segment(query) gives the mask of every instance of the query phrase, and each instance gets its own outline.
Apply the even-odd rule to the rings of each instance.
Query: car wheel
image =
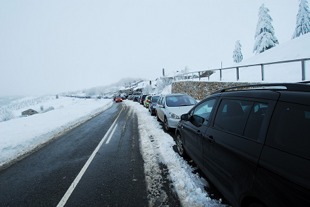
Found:
[[[187,155],[183,146],[183,143],[181,138],[181,134],[179,133],[177,133],[176,140],[176,144],[178,152],[178,153],[180,156],[185,158]]]
[[[165,116],[164,121],[164,127],[165,131],[169,131],[170,129],[169,125],[168,124],[167,118]]]

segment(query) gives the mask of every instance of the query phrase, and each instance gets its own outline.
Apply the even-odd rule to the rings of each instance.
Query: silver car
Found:
[[[197,102],[195,99],[188,95],[184,94],[168,94],[170,95],[165,95],[161,96],[157,103],[157,107],[156,112],[157,120],[163,122],[164,124],[164,128],[167,132],[170,128],[176,128],[178,123],[180,120],[181,115],[187,113]]]

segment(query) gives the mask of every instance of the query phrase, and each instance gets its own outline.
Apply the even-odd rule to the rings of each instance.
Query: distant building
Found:
[[[38,112],[32,109],[27,109],[29,110],[26,110],[22,112],[22,116],[28,116],[33,115],[38,113]]]

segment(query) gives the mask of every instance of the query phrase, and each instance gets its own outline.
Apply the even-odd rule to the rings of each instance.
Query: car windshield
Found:
[[[178,95],[174,96],[167,96],[166,99],[166,105],[169,107],[173,107],[188,106],[195,105],[197,103],[196,100],[189,96],[185,95]]]

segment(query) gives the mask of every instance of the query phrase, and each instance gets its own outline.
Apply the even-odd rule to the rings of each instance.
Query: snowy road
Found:
[[[139,150],[139,136],[137,118],[135,114],[128,110],[128,106],[121,104],[116,104],[103,113],[78,127],[70,131],[42,149],[21,161],[0,172],[0,200],[2,206],[98,206],[126,206],[130,205],[139,206],[148,206],[149,200],[154,200],[158,206],[162,200],[168,205],[179,206],[178,199],[172,192],[169,185],[162,185],[166,196],[164,200],[150,197],[158,195],[148,195],[147,190],[144,171],[144,163]]]

